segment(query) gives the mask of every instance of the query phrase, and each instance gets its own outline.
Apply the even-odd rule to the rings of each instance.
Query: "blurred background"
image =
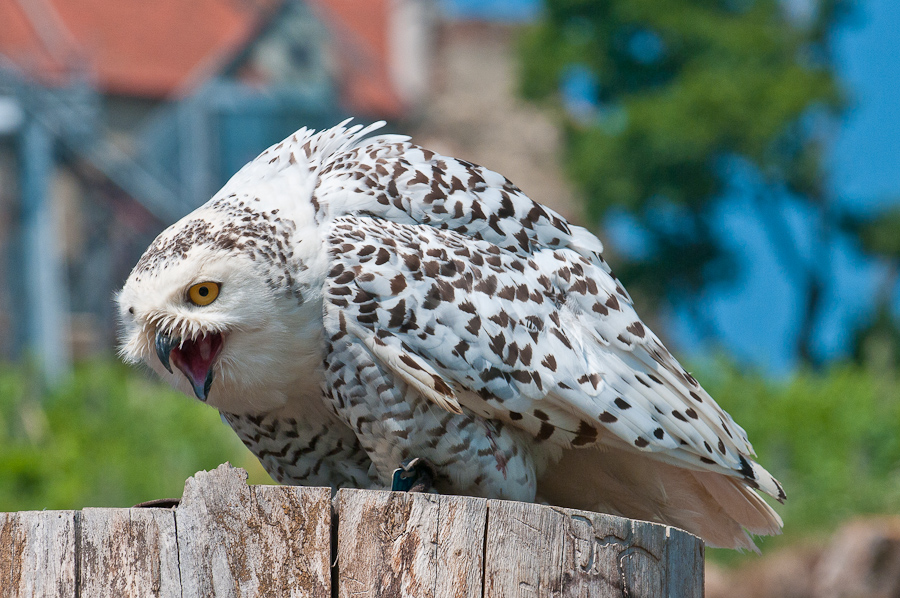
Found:
[[[0,511],[116,506],[180,494],[185,477],[228,460],[250,469],[252,482],[272,483],[215,412],[116,362],[113,296],[144,249],[164,227],[206,201],[245,162],[302,126],[326,128],[351,115],[366,121],[380,119],[429,148],[487,166],[506,175],[532,197],[600,234],[610,259],[644,316],[723,406],[746,428],[762,462],[787,488],[784,536],[761,540],[762,557],[710,550],[709,596],[900,596],[900,502],[900,108],[900,4],[889,0],[0,0]]]

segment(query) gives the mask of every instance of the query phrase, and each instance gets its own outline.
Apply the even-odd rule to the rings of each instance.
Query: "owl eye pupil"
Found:
[[[202,282],[191,286],[188,292],[187,300],[195,305],[202,307],[210,304],[215,301],[220,291],[219,284],[214,282]]]

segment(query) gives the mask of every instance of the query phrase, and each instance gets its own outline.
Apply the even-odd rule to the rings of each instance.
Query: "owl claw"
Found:
[[[392,491],[419,492],[427,492],[432,489],[435,473],[433,468],[429,462],[424,459],[416,457],[402,462],[400,467],[393,472],[392,481]]]

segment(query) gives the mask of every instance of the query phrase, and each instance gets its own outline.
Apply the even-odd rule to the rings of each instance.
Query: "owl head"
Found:
[[[227,412],[267,411],[285,401],[285,394],[302,382],[302,366],[318,367],[321,362],[321,295],[324,261],[319,256],[321,245],[316,236],[311,207],[303,208],[295,195],[269,181],[265,189],[227,192],[165,230],[143,254],[117,297],[120,321],[120,353],[126,361],[144,363],[177,388]]]
[[[324,207],[313,201],[315,186],[330,159],[384,125],[348,126],[347,121],[322,133],[303,129],[268,149],[234,175],[210,201],[161,233],[140,259],[117,298],[121,323],[121,353],[126,362],[143,362],[178,389],[222,410],[237,413],[265,411],[284,403],[286,394],[296,395],[298,387],[316,386],[309,377],[322,364],[322,291],[328,262],[321,235]]]

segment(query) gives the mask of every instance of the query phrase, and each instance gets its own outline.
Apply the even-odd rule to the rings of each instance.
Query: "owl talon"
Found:
[[[435,475],[434,470],[430,463],[424,459],[417,457],[402,462],[400,467],[393,472],[392,483],[392,491],[411,492],[429,492],[432,488]]]

